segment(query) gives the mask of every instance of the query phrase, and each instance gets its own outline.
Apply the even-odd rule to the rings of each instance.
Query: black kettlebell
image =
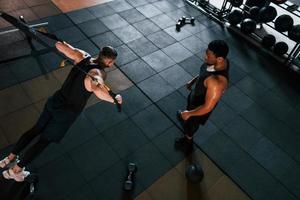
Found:
[[[197,183],[201,181],[203,179],[204,175],[202,168],[200,165],[201,164],[191,164],[187,166],[185,173],[185,175],[188,181],[192,183]]]

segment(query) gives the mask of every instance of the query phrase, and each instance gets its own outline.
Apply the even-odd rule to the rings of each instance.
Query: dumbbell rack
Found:
[[[300,18],[300,13],[299,6],[292,3],[288,1],[287,2],[280,4],[276,4],[276,6],[277,6]],[[296,58],[297,58],[300,51],[300,43],[296,43],[292,49],[290,53],[288,53],[286,58],[285,58],[284,62],[286,65],[290,65],[294,60]],[[269,22],[271,23],[265,23],[265,25],[266,25],[276,31],[277,31],[274,27],[274,22]],[[282,35],[283,35],[288,38],[288,37],[287,33],[277,32],[279,33]]]
[[[286,54],[283,56],[279,56],[272,53],[268,50],[261,48],[262,49],[266,52],[268,53],[280,62],[281,62],[287,66],[291,67],[291,69],[299,73],[300,73],[300,67],[298,67],[292,66],[292,64],[295,59],[300,52],[300,44],[296,43],[290,52]],[[244,34],[242,34],[240,30],[236,27],[229,26],[230,30],[232,30],[236,33],[240,34],[241,35],[246,39],[257,46],[260,47],[260,42],[263,38],[258,34],[254,32],[255,33],[252,33],[248,36]],[[298,11],[293,12],[290,10],[285,9],[290,7],[293,4],[290,2],[286,2],[283,4],[277,4],[275,5],[284,9],[298,17],[300,17],[300,11],[296,10]],[[275,31],[288,38],[288,36],[286,33],[278,32],[274,27],[274,22],[269,22],[267,23],[262,23],[265,25],[271,28]],[[242,11],[247,12],[245,8],[249,8],[248,6],[243,4],[241,8],[241,6],[236,9],[241,9]],[[271,3],[269,0],[266,4],[266,5],[270,5]],[[224,18],[224,22],[226,23],[226,18]]]
[[[282,8],[283,9],[288,11],[298,17],[300,17],[300,10],[299,5],[294,4],[288,1],[287,2],[280,4],[277,5],[277,6]]]
[[[287,11],[297,17],[300,18],[300,9],[299,5],[294,4],[288,1],[282,4],[278,4],[277,6]],[[299,57],[300,49],[300,43],[297,43],[292,50],[289,55],[287,59],[286,60],[286,64],[290,64],[293,63],[294,60]],[[286,35],[285,35],[286,37],[288,36]]]
[[[225,0],[223,1],[221,9],[216,7],[210,3],[209,4],[209,0],[186,0],[187,3],[199,10],[210,17],[214,18],[218,22],[223,23],[223,19],[227,16],[230,11],[231,11],[232,7],[231,5],[227,6],[227,0]]]
[[[215,20],[221,25],[223,26],[227,24],[227,19],[228,14],[232,11],[233,7],[230,2],[230,0],[223,0],[221,8],[218,8],[213,5],[207,0],[186,0],[187,3],[194,7]],[[300,73],[300,65],[298,69],[291,65],[296,58],[297,58],[300,53],[300,45],[298,42],[292,49],[291,51],[284,56],[278,56],[270,52],[268,49],[264,51],[270,53],[274,58],[288,66],[292,67],[293,70]],[[240,32],[240,30],[236,27],[231,27],[230,25],[229,29],[232,30],[238,34],[242,35],[246,39],[247,39],[252,43],[261,48],[260,41],[262,40],[261,36],[253,32],[250,37]],[[292,4],[292,3],[288,1],[284,3],[275,5],[287,11],[300,18],[300,10],[297,5]],[[272,21],[271,23],[263,23],[269,27],[270,27],[276,31],[273,25],[271,25]],[[287,37],[289,36],[285,33],[277,32]],[[266,5],[271,4],[271,2],[267,1]],[[242,6],[248,7],[244,3]],[[244,8],[238,8],[240,9],[244,11]]]

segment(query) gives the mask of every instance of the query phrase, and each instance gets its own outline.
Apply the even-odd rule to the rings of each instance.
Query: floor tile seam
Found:
[[[134,10],[144,17],[144,19],[132,22],[130,22],[127,20],[121,15],[119,15],[131,25],[133,26],[134,23],[137,23],[142,21],[148,18],[141,13],[141,12],[136,9],[136,7],[133,7],[133,8],[119,12],[120,13],[125,12],[130,10]],[[132,5],[129,3],[128,3],[128,4]]]
[[[139,85],[143,82],[147,80],[148,80],[154,76],[158,75],[159,77],[165,81],[165,80],[159,73],[162,71],[158,72],[154,69],[150,66],[152,65],[150,65],[145,61],[142,59],[144,62],[148,64],[155,73],[155,74],[152,75],[144,79],[144,80],[137,83],[135,83],[137,88],[140,88],[138,89],[142,90]],[[167,85],[173,88],[172,85],[170,85],[167,81]],[[173,66],[173,65],[167,68],[165,69],[167,69]],[[148,96],[146,96],[146,97],[152,99]],[[125,72],[124,74],[126,74],[128,76]]]
[[[223,176],[225,175],[226,176],[237,186],[249,197],[252,199],[250,193],[249,194],[247,190],[242,187],[242,184],[235,180],[234,177],[231,176],[230,171],[231,167],[232,168],[243,158],[241,157],[232,164],[230,169],[229,168],[228,171],[219,165],[218,161],[214,159],[210,156],[209,152],[206,152],[202,147],[195,143],[194,144],[201,150],[199,151],[203,152],[206,157],[222,172]],[[249,155],[254,161],[255,162],[260,166],[260,164],[254,159],[253,159],[251,155]],[[241,149],[244,153],[248,154],[248,152],[246,152],[242,149]],[[231,138],[226,135],[226,137],[232,140]],[[221,131],[223,135],[224,134],[225,135],[226,134]],[[265,170],[264,167],[263,169]]]
[[[53,75],[53,72],[61,69],[62,68],[51,69],[47,69],[47,67],[46,66],[42,66],[38,68],[43,68],[45,69],[41,70],[41,73],[30,78],[22,80],[23,81],[18,80],[18,79],[15,73],[14,73],[8,63],[7,68],[8,68],[10,72],[14,77],[17,82],[16,84],[8,86],[4,88],[0,89],[0,92],[11,87],[18,85],[23,85],[24,83],[29,81],[35,79],[39,78],[44,77],[47,79],[47,76],[53,76],[60,84],[60,82],[57,78],[57,77]],[[29,55],[25,55],[26,57],[31,58],[32,56],[32,54],[27,54]],[[22,58],[15,58],[15,62],[16,61],[20,59],[24,59]],[[45,75],[42,71],[44,70],[48,70],[50,71],[46,71]],[[47,54],[42,54],[39,56],[45,55]],[[52,51],[47,52],[50,53],[52,53]]]
[[[196,77],[194,76],[188,72],[187,72],[185,68],[182,67],[179,63],[175,63],[175,64],[165,69],[164,69],[158,73],[158,74],[171,68],[175,66],[176,65],[187,74],[191,76],[192,78]],[[178,90],[187,84],[186,82],[183,86],[182,84],[179,88],[175,88],[172,84],[171,86],[177,91]],[[191,57],[186,58],[188,59]],[[163,79],[166,81],[168,80]]]
[[[2,134],[3,132],[2,137],[4,137],[5,141],[8,145],[7,146],[9,145],[9,141],[2,127],[0,125],[0,130]],[[0,148],[0,150],[1,150],[1,149]]]
[[[227,137],[230,141],[232,143],[244,153],[247,155],[259,166],[269,175],[274,179],[274,181],[281,185],[282,187],[286,189],[286,191],[293,195],[296,199],[298,198],[296,194],[287,187],[279,178],[266,168],[247,151],[242,148],[244,147],[242,147],[229,136],[221,130],[220,131],[221,133]],[[210,158],[217,167],[221,169],[223,173],[229,177],[233,181],[241,188],[240,184],[236,182],[233,178],[229,173],[230,173],[230,169],[228,169],[229,172],[228,172],[219,165],[218,166],[217,161],[215,161],[209,156],[210,155],[198,145],[196,144],[200,149],[202,151],[206,154],[208,158]],[[242,155],[233,165],[232,163],[231,169],[241,160],[243,156]],[[241,190],[245,191],[244,189]]]
[[[160,49],[162,51],[170,58],[176,63],[178,64],[175,60],[167,55],[163,50],[164,49],[168,47],[177,43],[190,53],[193,55],[194,55],[193,51],[192,53],[191,50],[187,49],[182,43],[181,45],[181,41],[185,39],[194,35],[193,33],[192,35],[191,35],[180,40],[179,41],[174,38],[176,41],[176,42],[165,47]],[[172,37],[172,36],[167,33],[168,35]],[[181,60],[179,63],[182,62]],[[165,30],[164,28],[163,30]]]
[[[32,164],[30,164],[33,170],[33,172],[39,173],[38,172],[39,170],[44,168],[48,166],[51,163],[57,162],[59,159],[66,158],[66,156],[70,156],[69,155],[63,152],[60,152],[58,156],[53,159],[51,159],[51,160],[44,163],[38,166],[36,166],[33,162],[33,166]]]
[[[248,75],[253,79],[259,83],[264,86],[267,86],[265,87],[269,90],[271,90],[275,88],[277,83],[278,83],[278,80],[276,80],[272,79],[272,80],[274,83],[275,84],[271,87],[265,85],[268,85],[262,82],[264,81],[260,80],[258,80],[260,79],[254,76],[256,75],[252,74],[256,71],[251,71],[253,72],[249,72]]]
[[[169,12],[172,12],[178,9],[180,9],[175,5],[174,4],[172,1],[164,0],[162,1],[156,1],[153,3],[153,7],[154,6],[158,9],[163,13],[165,14]],[[165,1],[170,5],[172,6],[170,7],[174,6],[173,7],[171,10],[167,9],[168,10],[162,10],[162,8],[159,8],[161,7],[155,5],[154,3],[158,2],[162,2]]]
[[[116,123],[114,123],[114,124],[107,127],[102,130],[98,128],[97,124],[94,123],[94,119],[93,121],[88,115],[87,113],[86,115],[87,119],[91,124],[92,122],[93,127],[95,127],[99,135],[100,133],[102,136],[103,132],[104,132],[114,127],[115,126],[116,126],[125,121],[128,120],[129,116],[126,114],[125,113],[125,117],[126,118],[122,119]],[[95,106],[94,104],[93,106]]]
[[[167,169],[167,171],[165,173],[158,177],[154,180],[152,182],[148,187],[145,187],[145,183],[142,182],[142,186],[144,187],[144,190],[141,192],[145,191],[154,183],[159,179],[169,172],[174,166],[172,164],[167,158],[159,149],[151,139],[149,142],[150,143],[145,144],[148,145],[150,145],[155,148],[155,150],[160,154],[158,155],[162,156],[169,166],[170,169]],[[141,147],[135,151],[137,152],[141,149],[143,148],[143,146]],[[129,156],[124,159],[126,159],[131,156],[129,154]]]
[[[36,102],[33,102],[31,98],[29,97],[27,93],[26,94],[25,92],[26,98],[27,96],[30,101],[30,103],[18,108],[18,109],[11,111],[7,112],[4,114],[0,115],[0,118],[4,118],[5,116],[13,114],[28,107],[29,107],[33,106],[35,110],[39,113],[40,113],[40,112],[35,105],[37,103],[45,99],[46,98],[41,99]]]
[[[291,129],[293,132],[297,133],[296,128],[291,126],[283,119],[278,118],[275,114],[274,116],[273,113],[268,109],[261,107],[263,106],[262,104],[257,102],[254,98],[250,96],[241,89],[237,84],[239,82],[235,83],[232,86],[236,87],[239,91],[252,100],[254,102],[249,106],[253,105],[253,103],[258,105],[263,110],[271,115],[272,115],[273,119],[281,122]],[[234,111],[233,107],[227,103],[223,100],[220,100],[229,107]],[[239,115],[243,115],[241,114],[246,110],[244,110],[240,112],[235,112]],[[286,102],[279,97],[278,97],[281,101]],[[268,89],[268,92],[272,92],[271,89]],[[292,107],[291,105],[288,106]],[[240,82],[242,80],[241,78]],[[250,107],[246,108],[247,109]],[[262,98],[262,95],[261,96]]]
[[[288,192],[294,195],[295,198],[297,196],[292,192],[289,189],[285,184],[272,173],[267,169],[252,156],[252,155],[236,142],[222,130],[219,130],[219,132],[220,132],[227,137],[230,141],[232,143],[244,153],[247,155],[258,165],[278,183],[284,187]],[[232,177],[230,173],[230,168],[229,170],[228,168],[229,172],[225,171],[227,169],[224,169],[220,166],[218,165],[217,161],[216,161],[210,157],[208,153],[197,144],[195,142],[195,144],[218,168],[233,181],[238,185],[239,185]],[[236,161],[235,160],[235,164],[232,164],[231,168],[233,168],[236,163],[240,160],[242,159],[242,157]],[[243,191],[245,190],[243,189],[242,189]]]
[[[85,177],[84,173],[79,167],[78,165],[77,167],[76,161],[75,161],[70,153],[71,152],[68,152],[66,153],[72,161],[75,166],[78,169],[75,171],[79,171],[79,173],[83,179],[86,184],[90,186],[90,183],[94,181],[93,180],[100,176],[106,172],[113,166],[121,160],[121,159],[118,154],[115,153],[113,148],[109,146],[114,153],[116,154],[117,158],[116,160],[112,162],[110,166],[108,166],[100,172],[98,173],[94,173],[94,177],[90,178],[90,180],[89,180]]]
[[[133,118],[134,118],[134,116],[141,113],[148,108],[152,107],[150,106],[156,106],[152,104],[150,104],[142,110],[139,111],[135,114],[129,117],[134,124],[143,134],[146,139],[147,137],[147,139],[149,142],[154,140],[156,138],[164,133],[164,132],[173,127],[173,123],[171,121],[171,125],[163,130],[161,131],[151,139],[151,137],[150,139],[144,130],[142,130],[142,129],[135,121]],[[159,112],[165,116],[164,113],[163,114],[160,110]]]
[[[250,96],[242,90],[243,89],[236,85],[238,83],[236,83],[233,85],[232,86],[236,87],[239,91],[252,100],[254,103],[255,104],[262,108],[263,111],[264,109],[264,112],[269,112],[267,113],[272,114],[273,119],[278,120],[284,123],[286,123],[283,119],[279,119],[277,116],[273,115],[271,111],[268,109],[264,108],[264,105],[258,102],[257,101],[257,100]],[[224,103],[228,106],[233,110],[232,106],[231,106],[224,101],[221,101]],[[261,95],[257,98],[259,98],[263,97],[263,95]],[[271,92],[271,91],[269,88],[267,92]],[[243,114],[241,113],[245,111],[243,111],[240,113],[237,114]],[[281,101],[286,102],[284,101],[280,98]],[[291,128],[293,127],[287,126]],[[292,107],[291,105],[288,106]],[[247,110],[249,108],[248,106]]]
[[[46,3],[43,4],[30,7],[30,10],[39,18],[37,19],[42,19],[39,17],[39,13],[33,9],[31,8],[36,7],[37,7],[45,5],[50,5],[56,7],[54,8],[58,10],[56,11],[59,11],[59,13],[54,15],[57,15],[61,13],[64,13],[51,1]]]
[[[101,133],[101,135],[106,144],[108,144],[109,147],[113,150],[116,155],[118,155],[119,159],[123,159],[119,152],[116,150],[115,149],[106,138],[103,134],[106,130],[107,131],[112,130],[115,126],[119,125],[124,122],[128,120],[136,126],[136,128],[140,130],[143,134],[146,139],[146,141],[150,142],[149,141],[148,137],[143,133],[143,132],[140,128],[140,127],[136,125],[134,121],[129,117],[128,118],[122,121],[114,126],[112,126]],[[126,155],[125,158],[129,156],[133,153],[137,151],[137,150],[141,148],[147,144],[149,143],[146,142],[145,144],[141,145],[138,146],[134,151],[134,152],[130,152],[130,154]]]
[[[300,165],[300,161],[299,161],[294,158],[296,156],[294,155],[290,155],[290,153],[286,150],[281,147],[278,143],[273,142],[272,138],[271,138],[263,133],[264,131],[261,130],[257,127],[250,121],[247,118],[240,114],[237,115],[242,118],[244,120],[249,124],[251,125],[251,127],[255,129],[261,136],[261,138],[263,137],[267,139],[274,145],[279,149],[291,159],[295,162]],[[223,128],[225,128],[224,126]]]
[[[159,1],[154,1],[156,2],[148,2],[148,4],[142,5],[135,8],[146,6],[144,5],[150,5],[157,9],[161,12],[163,12],[155,6],[152,4]],[[151,18],[159,15],[163,13],[158,13],[160,14],[157,14],[153,16],[149,17]],[[144,17],[149,18],[147,16]],[[144,15],[143,12],[142,14]]]
[[[285,103],[289,104],[289,106],[293,108],[294,107],[295,107],[299,104],[300,106],[300,102],[296,103],[289,102],[282,100],[284,99],[280,97],[284,96],[279,93],[285,90],[280,89],[282,90],[278,91],[278,89],[276,92],[276,88],[280,87],[281,84],[279,82],[274,88],[270,89],[271,94],[272,93],[278,98],[282,101],[287,102]],[[288,98],[287,94],[286,96],[285,94],[284,98]],[[296,91],[296,89],[291,89],[294,91]],[[300,95],[299,98],[300,100]]]
[[[250,153],[254,146],[260,142],[258,141],[262,139],[266,139],[270,142],[277,148],[279,149],[281,153],[282,153],[290,159],[300,166],[300,162],[295,159],[294,160],[294,156],[292,156],[286,151],[276,143],[273,142],[269,137],[265,135],[256,127],[249,121],[241,115],[236,116],[239,117],[246,121],[251,127],[252,128],[256,130],[256,131],[259,135],[259,139],[256,143],[252,145],[249,150],[245,149],[244,148],[243,146],[239,145],[239,143],[237,140],[236,143],[234,138],[233,138],[224,131],[223,129],[224,129],[231,125],[229,124],[220,129],[221,132],[229,138],[235,143],[242,149],[246,152],[252,157]],[[253,158],[255,159],[254,156]]]
[[[89,120],[90,125],[94,127],[91,128],[95,129],[96,133],[97,134],[89,138],[84,141],[81,140],[81,142],[75,146],[71,147],[73,148],[67,149],[61,148],[61,149],[64,153],[68,153],[73,151],[93,141],[94,141],[95,138],[100,137],[103,139],[104,139],[104,137],[100,131],[99,133],[99,131]],[[68,133],[66,134],[70,134],[72,133]],[[106,141],[105,142],[106,144]]]
[[[146,62],[140,57],[136,59],[131,61],[126,64],[120,66],[120,68],[124,68],[124,66],[136,61],[140,60],[140,61],[144,62],[148,65],[147,68],[150,68],[154,73],[151,75],[147,77],[142,79],[143,80],[137,81],[132,80],[133,86],[137,87],[136,85],[137,85],[143,82],[144,81],[149,78],[158,74],[158,72],[157,72]],[[130,77],[130,75],[128,75],[128,74],[124,72],[126,71],[122,72],[122,73],[126,74],[126,76]],[[135,86],[134,84],[135,84],[136,84]]]
[[[233,184],[234,185],[238,187],[240,189],[242,188],[234,182],[233,182],[231,177],[229,177],[225,174],[221,174],[223,175],[221,176],[207,189],[206,193],[210,193],[215,186],[219,183],[221,182],[221,181],[224,177],[230,179],[230,180]],[[251,196],[243,190],[240,190],[249,197]]]
[[[163,156],[158,149],[152,142],[153,141],[150,141],[144,145],[142,145],[135,150],[136,151],[132,153],[123,158],[121,156],[118,161],[114,162],[110,167],[121,161],[123,163],[128,162],[128,158],[133,154],[136,152],[137,152],[141,149],[146,145],[150,145],[150,144]],[[109,167],[108,167],[104,170],[103,170],[102,174],[99,174],[90,180],[88,181],[88,185],[89,184],[98,178],[100,177],[98,176],[100,176],[109,170]],[[144,184],[145,183],[141,183],[144,188],[145,188]],[[170,164],[168,160],[167,159],[168,164]],[[144,190],[145,191],[147,189],[144,189]],[[142,190],[141,192],[143,192]]]
[[[92,35],[86,36],[89,37],[85,40],[88,40],[94,37],[96,37],[109,32],[112,32],[112,30],[107,27],[101,20],[100,22],[100,18],[98,18],[91,20],[87,21],[77,24],[76,23],[78,30],[79,28],[82,32],[83,30],[83,28],[79,25],[83,25],[82,24],[95,20],[96,20],[103,24],[107,29],[108,30],[103,31],[105,32],[97,33]],[[78,43],[82,41],[84,40],[81,40],[81,41],[75,42]],[[96,47],[98,48],[97,45]]]
[[[22,83],[21,82],[20,86],[22,89],[24,93],[33,104],[37,103],[43,100],[52,96],[54,92],[52,93],[51,91],[51,94],[49,96],[43,97],[39,99],[35,102],[34,103],[34,99],[30,96],[30,94],[26,89],[25,85],[23,84],[26,82]],[[40,78],[44,77],[47,80],[49,80],[49,75],[55,80],[58,86],[59,89],[62,85],[60,81],[54,76],[55,75],[51,73],[53,72],[50,73],[45,75],[42,75],[36,78]],[[31,79],[28,81],[30,81],[35,79]],[[36,91],[37,93],[39,92],[37,91]]]
[[[157,50],[153,52],[151,52],[153,53],[159,50],[162,50],[157,46],[156,46],[154,42],[153,43],[150,39],[149,40],[147,36],[148,36],[150,35],[145,36],[142,32],[141,34],[144,36],[137,39],[130,42],[128,42],[130,43],[140,39],[143,38],[144,38],[149,42],[156,47],[157,47],[158,50]],[[141,60],[142,58],[142,57],[146,56],[151,54],[152,53],[145,55],[143,56],[139,56],[137,53],[137,55]],[[127,43],[126,45],[128,46],[128,47],[131,51],[136,52],[128,45],[127,45],[129,43]],[[161,29],[155,32],[150,34],[151,35],[158,32],[164,30],[160,28]],[[132,26],[135,28],[133,25]]]
[[[151,67],[151,69],[156,73],[151,76],[143,80],[138,82],[139,83],[146,80],[147,79],[153,76],[154,75],[159,74],[160,76],[160,73],[170,68],[175,66],[176,65],[177,65],[187,73],[189,74],[191,73],[186,72],[186,70],[181,67],[182,66],[178,64],[180,63],[177,63],[171,58],[163,51],[162,50],[162,49],[156,46],[155,43],[154,43],[146,37],[145,37],[147,40],[151,42],[151,44],[152,44],[158,48],[157,50],[144,56],[140,56],[136,54],[138,57],[138,58],[125,64],[123,64],[120,66],[121,68],[125,66],[124,65],[128,64],[135,61],[139,59],[141,60]],[[173,61],[174,61],[175,64],[172,65],[158,72],[142,58],[145,57],[155,52],[158,52],[156,51],[160,51],[164,53],[167,57]],[[130,50],[134,52],[134,51],[130,46],[126,44],[126,45]],[[174,86],[169,83],[168,83],[173,89],[177,90]],[[167,82],[162,76],[160,77]],[[172,44],[170,45],[172,45],[176,43],[176,42]],[[170,46],[169,44],[167,47]],[[192,54],[194,55],[193,52]],[[126,74],[125,71],[124,73]]]
[[[8,68],[6,69],[10,72],[9,73],[13,75],[13,79],[17,82],[15,84],[11,85],[8,86],[0,89],[0,93],[2,90],[8,89],[6,88],[12,87],[16,85],[20,84],[25,81],[19,81],[18,77],[16,75],[12,69],[11,70],[10,62],[7,62],[7,64],[5,63],[2,65],[6,65],[1,68]],[[30,80],[29,78],[28,80]]]
[[[295,159],[294,156],[295,155],[291,155],[284,149],[276,143],[273,142],[271,138],[265,135],[262,130],[261,130],[257,127],[250,121],[240,113],[233,118],[241,117],[239,118],[241,118],[247,122],[251,127],[251,128],[255,129],[256,132],[259,133],[260,137],[260,139],[265,138],[269,141],[279,149],[287,156],[295,162],[299,164],[300,166],[300,162]],[[222,127],[217,127],[219,126],[217,124],[216,127],[226,135],[234,141],[235,140],[225,132],[224,129],[230,126],[230,124],[226,124],[226,125]],[[237,141],[236,144],[239,144]]]

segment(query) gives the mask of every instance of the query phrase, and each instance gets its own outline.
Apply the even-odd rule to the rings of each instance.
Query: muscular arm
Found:
[[[108,90],[107,91],[106,87],[102,87],[98,85],[94,87],[93,87],[92,91],[97,97],[98,98],[105,101],[112,103],[114,103],[114,99],[110,96]]]
[[[220,99],[227,84],[222,84],[217,82],[219,81],[214,78],[210,78],[212,79],[208,79],[206,83],[207,86],[207,90],[205,98],[205,103],[201,106],[200,106],[193,110],[189,111],[190,116],[200,116],[208,113],[212,111],[215,106]]]
[[[85,58],[85,56],[87,53],[79,49],[75,48],[69,44],[65,42],[57,42],[55,45],[57,49],[67,57],[73,60],[75,64],[79,63],[81,60]]]
[[[86,76],[85,81],[84,79],[86,89],[91,92],[93,92],[96,96],[98,98],[102,100],[107,101],[113,103],[114,103],[114,99],[110,96],[108,91],[106,87],[105,87],[100,84],[95,83],[90,76]],[[91,76],[92,76],[100,80],[100,82],[103,82],[101,72],[97,69],[93,69],[88,72]]]

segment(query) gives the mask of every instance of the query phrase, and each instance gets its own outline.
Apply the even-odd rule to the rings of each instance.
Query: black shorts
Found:
[[[197,132],[198,129],[200,125],[204,125],[207,121],[209,117],[210,113],[207,114],[202,116],[192,117],[191,116],[188,120],[184,121],[184,128],[183,126],[185,133],[186,135],[187,133],[187,135],[192,137],[193,136],[195,132]]]
[[[41,131],[41,137],[51,142],[59,142],[65,135],[78,116],[78,113],[62,109],[63,108],[58,108],[54,105],[52,97],[50,97],[47,101],[44,107],[44,109],[38,120],[36,125]]]
[[[209,113],[205,114],[206,115],[190,117],[188,120],[184,121],[183,127],[185,132],[188,136],[193,136],[194,134],[198,129],[200,125],[204,125],[207,121],[211,113],[210,111]],[[198,105],[193,104],[191,98],[191,96],[189,95],[186,109],[188,110],[192,110],[200,106],[201,106],[201,100],[197,101],[200,102]]]

